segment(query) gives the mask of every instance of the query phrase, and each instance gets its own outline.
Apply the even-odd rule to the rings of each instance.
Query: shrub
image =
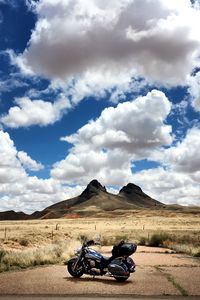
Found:
[[[157,234],[153,234],[150,238],[148,242],[148,245],[154,247],[160,247],[164,246],[164,242],[166,242],[166,241],[171,239],[169,235],[166,233],[155,233]]]
[[[19,244],[22,246],[26,246],[24,247],[28,246],[29,242],[27,239],[21,239],[19,242]]]
[[[88,236],[83,234],[80,234],[78,237],[78,238],[80,241],[82,243],[88,240],[89,240]]]
[[[105,236],[101,237],[101,245],[104,246],[110,246],[115,244],[119,244],[118,243],[123,240],[125,241],[128,241],[128,236],[125,234],[120,234],[122,235],[110,236]]]
[[[115,236],[114,240],[114,244],[116,244],[123,240],[124,241],[128,241],[128,236],[125,234],[121,234],[123,235],[119,235]]]
[[[144,245],[144,246],[148,244],[148,239],[146,237],[142,236],[143,237],[140,237],[139,241],[139,245]]]
[[[112,237],[108,237],[104,236],[105,237],[101,237],[101,241],[100,242],[102,246],[109,246],[113,244],[113,238]]]
[[[3,249],[0,249],[0,264],[2,260],[6,253]]]
[[[194,256],[195,257],[200,257],[200,251],[199,251],[195,253]]]

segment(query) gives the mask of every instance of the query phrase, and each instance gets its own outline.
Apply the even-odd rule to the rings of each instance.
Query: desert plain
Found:
[[[64,219],[53,219],[18,221],[0,221],[0,257],[1,268],[0,280],[1,284],[0,294],[102,294],[109,295],[110,293],[138,295],[200,295],[200,213],[198,209],[181,211],[175,210],[159,210],[139,209],[141,210],[109,212],[97,217],[78,217],[75,213]],[[109,256],[113,245],[122,239],[138,243],[138,250],[133,256],[137,266],[137,270],[126,283],[120,285],[111,278],[97,277],[93,280],[90,276],[84,276],[76,281],[67,274],[65,263],[73,254],[75,248],[79,247],[84,239],[91,239],[99,240],[102,246],[96,246],[104,255]]]

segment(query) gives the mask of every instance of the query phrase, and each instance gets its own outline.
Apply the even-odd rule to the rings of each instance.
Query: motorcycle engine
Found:
[[[89,261],[88,259],[89,266],[92,268],[94,268],[96,265],[95,261],[90,259]]]
[[[89,269],[89,273],[92,275],[100,275],[101,271],[100,270],[97,266],[97,264],[95,260],[89,259],[88,261]]]

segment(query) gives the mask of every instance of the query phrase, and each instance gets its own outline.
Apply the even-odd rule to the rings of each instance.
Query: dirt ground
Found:
[[[157,248],[143,247],[139,246],[137,252],[131,257],[135,260],[137,267],[136,272],[131,275],[129,279],[124,283],[118,283],[113,278],[103,277],[97,277],[93,278],[85,275],[79,279],[74,279],[67,273],[66,266],[60,265],[56,265],[31,269],[21,271],[4,273],[0,274],[0,295],[10,294],[17,295],[26,295],[30,294],[41,295],[111,295],[132,295],[151,296],[178,295],[182,296],[193,295],[200,295],[200,259],[180,254],[170,253],[170,250]],[[105,255],[109,255],[110,247],[103,247],[103,251]]]

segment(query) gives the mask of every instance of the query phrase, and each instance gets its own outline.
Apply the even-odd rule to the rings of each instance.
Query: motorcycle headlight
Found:
[[[78,247],[80,248],[75,249],[75,251],[74,251],[76,255],[79,255],[81,251],[82,247]]]

